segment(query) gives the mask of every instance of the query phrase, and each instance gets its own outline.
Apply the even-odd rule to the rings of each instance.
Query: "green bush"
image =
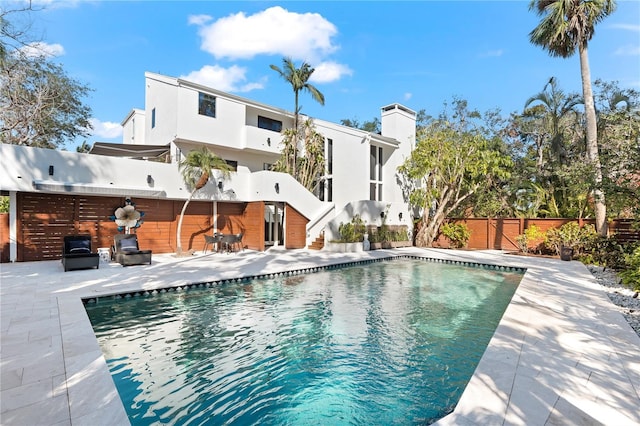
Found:
[[[558,228],[550,228],[546,233],[545,245],[559,256],[561,247],[570,247],[574,249],[574,254],[579,255],[583,254],[586,247],[590,246],[593,240],[597,238],[597,234],[593,225],[587,225],[581,228],[577,222],[569,222]]]
[[[9,197],[7,196],[0,196],[0,213],[8,213],[10,208]]]
[[[625,269],[619,274],[622,280],[623,284],[632,288],[637,291],[640,291],[640,246],[638,246],[632,253],[625,256],[625,260],[626,264]]]
[[[450,241],[450,245],[455,248],[462,248],[466,246],[470,238],[470,231],[466,225],[461,223],[455,223],[449,222],[444,225],[441,230],[442,234]]]
[[[626,266],[626,256],[631,254],[636,247],[640,247],[637,243],[622,243],[617,240],[615,236],[603,237],[598,236],[585,246],[584,253],[577,258],[583,263],[597,265],[617,270],[623,270]]]
[[[531,251],[538,253],[541,251],[540,246],[544,243],[546,238],[546,234],[538,227],[534,224],[533,224],[527,228],[523,234],[516,236],[516,242],[519,248],[523,253],[527,253]]]
[[[338,242],[346,243],[361,242],[364,240],[364,234],[366,231],[366,226],[363,220],[359,215],[355,215],[350,222],[345,224],[341,222],[338,229],[340,234],[340,239]]]

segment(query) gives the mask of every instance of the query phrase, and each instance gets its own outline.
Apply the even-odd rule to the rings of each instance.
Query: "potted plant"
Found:
[[[566,261],[572,260],[573,256],[581,252],[584,247],[596,234],[593,225],[587,225],[581,228],[577,222],[569,222],[558,228],[550,228],[546,234],[546,244],[548,248],[552,249],[559,255],[561,260]]]

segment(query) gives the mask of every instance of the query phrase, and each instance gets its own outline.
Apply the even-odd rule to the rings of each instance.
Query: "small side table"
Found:
[[[110,252],[110,248],[106,247],[101,247],[103,248],[98,248],[97,251],[102,262],[105,263],[109,263],[111,259]]]

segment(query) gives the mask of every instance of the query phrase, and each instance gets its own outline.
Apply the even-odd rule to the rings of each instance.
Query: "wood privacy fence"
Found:
[[[524,233],[527,228],[534,225],[544,232],[551,228],[558,228],[569,222],[577,222],[581,227],[590,224],[595,226],[595,219],[562,219],[558,218],[552,219],[537,218],[533,219],[515,218],[472,218],[462,219],[456,218],[449,221],[456,223],[464,223],[469,229],[471,233],[468,248],[473,249],[519,250],[516,241],[517,236]],[[622,242],[640,242],[640,231],[634,230],[633,225],[634,221],[627,219],[614,219],[609,222],[609,233]],[[433,246],[448,247],[449,243],[441,234]]]

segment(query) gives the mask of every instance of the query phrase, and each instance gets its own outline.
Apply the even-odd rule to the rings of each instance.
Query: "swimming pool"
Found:
[[[132,424],[313,424],[422,424],[432,422],[452,411],[474,370],[523,274],[415,260],[399,260],[361,265],[315,273],[223,284],[208,288],[115,300],[102,299],[86,307],[113,377]]]

